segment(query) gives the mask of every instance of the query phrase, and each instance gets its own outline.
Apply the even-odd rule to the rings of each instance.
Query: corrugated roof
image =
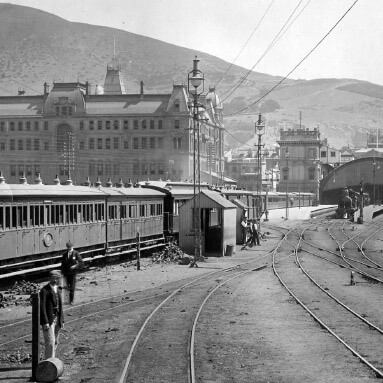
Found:
[[[202,190],[201,193],[202,194],[206,195],[205,196],[213,201],[222,208],[235,208],[235,205],[230,201],[225,198],[215,191],[206,190]]]
[[[233,200],[232,199],[232,203],[244,209],[248,209],[250,207],[248,206],[241,201],[237,199]]]

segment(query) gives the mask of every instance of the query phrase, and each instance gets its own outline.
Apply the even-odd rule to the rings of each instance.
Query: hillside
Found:
[[[186,83],[188,73],[192,68],[192,60],[196,54],[201,61],[200,66],[205,75],[206,83],[205,89],[216,84],[230,64],[213,56],[121,30],[79,23],[73,23],[48,13],[36,9],[8,4],[0,4],[0,95],[15,95],[19,89],[25,90],[26,94],[42,94],[44,82],[86,80],[92,84],[92,90],[98,84],[103,84],[107,65],[113,55],[113,41],[116,40],[116,54],[125,77],[126,90],[130,93],[139,93],[139,81],[144,80],[146,93],[162,93],[170,91],[173,83]],[[282,78],[261,73],[253,72],[233,94],[227,93],[248,71],[243,68],[234,65],[217,87],[217,92],[221,94],[227,116],[225,122],[226,129],[243,141],[248,141],[252,144],[257,113],[261,110],[266,116],[268,132],[265,136],[268,145],[273,145],[279,136],[279,127],[299,123],[299,110],[303,113],[302,123],[308,127],[319,126],[323,137],[327,137],[332,145],[339,147],[349,144],[353,146],[363,144],[368,129],[376,129],[376,121],[381,120],[380,110],[383,104],[383,86],[347,79],[287,80],[262,102],[246,110],[246,114],[234,114],[240,109],[252,103],[276,84]],[[233,148],[241,144],[227,135],[227,141]]]

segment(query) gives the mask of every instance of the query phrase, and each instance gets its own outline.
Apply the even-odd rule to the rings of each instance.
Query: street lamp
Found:
[[[286,215],[285,219],[287,220],[288,218],[289,210],[288,202],[289,204],[288,197],[288,162],[289,154],[288,147],[286,147],[285,150],[286,167],[286,171],[284,173],[286,184],[285,182],[286,194],[286,211],[285,215]]]
[[[258,171],[257,178],[257,195],[256,218],[260,220],[261,214],[262,203],[260,199],[261,198],[260,193],[262,186],[261,182],[262,182],[261,156],[261,149],[264,145],[261,144],[261,138],[264,133],[265,125],[261,114],[259,114],[259,116],[258,120],[255,124],[255,134],[258,135],[257,154],[257,167]]]
[[[375,160],[375,156],[373,159],[373,165],[372,163],[373,169],[373,206],[377,205],[376,204],[375,183],[375,176],[377,165],[376,161]]]
[[[193,96],[193,223],[194,245],[194,261],[191,265],[191,267],[195,265],[196,261],[200,260],[201,252],[201,240],[200,201],[200,137],[198,113],[198,98],[204,91],[204,74],[199,70],[198,65],[200,60],[198,60],[196,55],[193,64],[193,70],[188,73],[188,93]],[[202,85],[201,92],[197,89]]]

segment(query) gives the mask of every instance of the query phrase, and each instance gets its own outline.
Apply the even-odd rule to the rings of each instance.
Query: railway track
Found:
[[[309,337],[301,338],[301,342],[308,342],[303,348],[311,349],[316,346],[309,339],[321,339],[317,346],[325,344],[333,350],[329,360],[323,356],[323,363],[330,363],[341,355],[342,361],[350,352],[366,360],[366,371],[344,361],[340,368],[350,371],[346,375],[355,376],[355,383],[360,375],[368,380],[381,375],[381,355],[373,352],[381,342],[383,324],[373,312],[374,303],[383,307],[377,299],[380,289],[378,284],[360,284],[358,288],[373,292],[368,310],[351,304],[353,295],[359,291],[339,285],[339,269],[342,276],[348,274],[349,267],[336,251],[331,253],[318,246],[311,239],[312,233],[318,234],[317,223],[304,222],[290,227],[269,227],[275,240],[273,244],[242,253],[235,264],[223,269],[216,269],[186,280],[163,285],[157,288],[116,295],[66,309],[66,326],[62,334],[64,340],[60,346],[60,355],[64,355],[64,362],[72,367],[65,379],[107,382],[205,382],[208,377],[214,375],[221,381],[229,381],[224,377],[232,371],[243,377],[234,381],[245,382],[255,376],[266,382],[271,376],[284,378],[274,371],[272,366],[260,361],[273,358],[274,350],[270,355],[270,342],[263,341],[273,330],[267,324],[281,313],[272,314],[254,327],[258,311],[268,313],[271,306],[260,297],[269,290],[263,290],[257,301],[254,283],[261,289],[271,283],[276,296],[286,300],[271,279],[271,269],[267,267],[273,257],[273,269],[287,287],[286,294],[293,293],[297,302],[301,302],[310,312],[310,317],[320,322],[318,329],[307,319],[304,326],[312,327]],[[29,338],[29,319],[13,323],[4,323],[0,328],[0,351],[26,342]],[[291,338],[286,342],[280,338],[282,357],[297,367],[293,369],[295,376],[301,376],[298,367],[305,370],[307,361],[291,361],[285,355],[291,343]],[[305,320],[297,307],[283,301],[281,307],[288,305],[291,313],[296,312],[298,322]],[[238,301],[244,299],[243,308],[255,299],[255,311],[251,308],[235,312]],[[325,326],[338,337],[335,342],[323,337],[322,330]],[[323,237],[328,235],[324,228],[319,234]],[[257,338],[255,328],[263,329]],[[259,351],[268,350],[263,359]],[[215,366],[222,366],[221,370],[210,370]],[[252,329],[246,338],[246,328]],[[220,302],[227,302],[226,307],[220,306]],[[318,360],[313,352],[311,360]],[[333,382],[344,382],[334,377]],[[371,348],[363,348],[365,343]],[[367,368],[373,371],[370,376]],[[322,225],[328,224],[324,219]]]
[[[301,307],[323,328],[327,331],[361,361],[365,364],[379,377],[383,378],[383,364],[381,361],[383,358],[383,351],[380,346],[383,339],[382,336],[383,332],[382,325],[377,325],[367,320],[348,305],[337,298],[327,290],[313,277],[309,273],[302,264],[300,247],[305,228],[301,233],[291,232],[286,241],[291,247],[294,257],[282,257],[275,252],[273,258],[273,270],[281,283]]]

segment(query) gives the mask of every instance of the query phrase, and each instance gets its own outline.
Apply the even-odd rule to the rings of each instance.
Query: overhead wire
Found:
[[[234,86],[224,93],[223,94],[224,97],[226,95],[221,102],[223,102],[229,98],[243,83],[252,72],[254,69],[266,55],[271,49],[275,44],[278,39],[279,39],[286,33],[287,29],[285,30],[286,25],[287,25],[292,18],[303,1],[304,0],[300,0],[296,7],[294,9],[290,14],[283,25],[278,32],[266,49],[264,52],[257,61],[239,81]]]
[[[223,79],[233,66],[234,64],[242,53],[245,48],[256,32],[260,26],[267,14],[273,4],[275,0],[271,0],[270,4],[269,5],[261,18],[246,41],[242,47],[237,55],[231,63],[227,69],[216,83],[215,82],[214,88],[218,87],[217,86]]]
[[[353,3],[346,11],[338,20],[333,26],[307,54],[299,61],[297,65],[295,65],[293,69],[289,71],[287,75],[286,75],[276,84],[267,92],[255,101],[243,108],[235,112],[229,114],[226,116],[232,116],[240,113],[248,109],[262,100],[272,92],[280,85],[300,66],[322,43],[332,32],[340,23],[357,3],[360,0],[355,0]]]

